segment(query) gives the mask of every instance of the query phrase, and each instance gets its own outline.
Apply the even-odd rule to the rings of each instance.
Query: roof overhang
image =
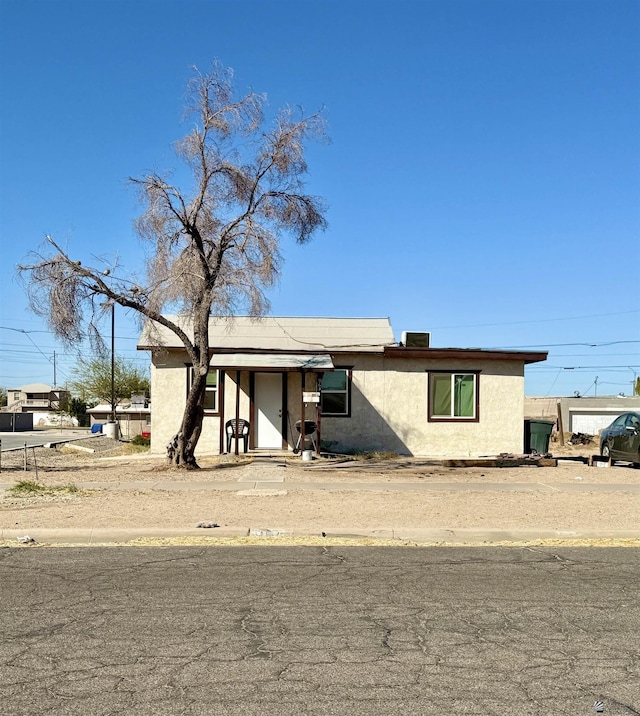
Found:
[[[516,361],[526,364],[545,361],[548,355],[547,351],[530,351],[496,350],[473,348],[417,348],[397,347],[393,346],[384,348],[384,356],[389,358],[412,359],[447,359]]]
[[[211,357],[210,367],[228,370],[234,370],[276,371],[280,372],[305,370],[321,372],[334,370],[334,366],[330,355],[325,353],[309,354],[262,353],[216,353]]]

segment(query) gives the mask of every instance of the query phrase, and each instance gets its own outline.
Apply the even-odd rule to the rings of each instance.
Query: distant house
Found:
[[[579,433],[596,435],[604,428],[609,426],[621,413],[635,411],[640,412],[640,396],[556,397],[533,397],[525,397],[525,418],[548,418],[556,420],[560,414],[564,432]]]
[[[132,396],[130,401],[122,402],[116,406],[116,418],[119,428],[119,436],[126,440],[130,440],[138,435],[149,434],[151,427],[151,410],[149,400],[143,396]],[[107,404],[100,404],[87,410],[90,417],[91,425],[99,424],[103,425],[111,420],[112,416],[111,406]]]
[[[389,319],[240,317],[229,319],[210,318],[211,361],[205,397],[205,416],[198,448],[199,453],[222,453],[227,450],[226,433],[229,422],[239,418],[249,421],[248,449],[256,451],[294,450],[300,436],[296,424],[305,419],[314,423],[316,443],[333,452],[384,450],[408,455],[441,456],[474,456],[523,452],[524,365],[547,359],[544,352],[429,347],[428,334],[409,334],[414,339],[396,343]],[[186,352],[174,334],[163,327],[148,322],[140,338],[138,348],[152,352],[151,388],[154,399],[154,417],[151,452],[161,453],[178,430],[193,372]],[[188,321],[172,316],[187,331],[191,331]]]
[[[68,390],[40,383],[26,384],[18,388],[10,388],[7,392],[7,406],[3,410],[7,412],[31,412],[36,413],[52,411],[67,410],[70,394]]]

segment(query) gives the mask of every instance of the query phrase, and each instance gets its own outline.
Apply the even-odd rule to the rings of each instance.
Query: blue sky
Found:
[[[234,69],[237,88],[268,93],[270,112],[286,104],[302,105],[309,113],[324,106],[332,144],[310,146],[307,190],[327,199],[329,229],[305,247],[283,242],[285,261],[281,282],[271,295],[272,315],[389,316],[399,339],[401,330],[431,330],[433,346],[549,349],[549,361],[527,368],[526,391],[528,395],[629,394],[634,376],[640,373],[640,5],[634,0],[244,0],[1,1],[0,245],[3,271],[0,292],[0,386],[13,387],[29,382],[52,382],[54,350],[59,384],[71,373],[77,354],[56,342],[41,320],[30,313],[14,267],[50,233],[76,257],[118,253],[127,266],[140,264],[142,253],[131,222],[141,211],[127,177],[178,166],[171,145],[189,129],[182,119],[185,86],[194,65],[206,70],[215,58]],[[137,325],[121,311],[117,316],[118,352],[146,364],[148,357],[135,351]]]

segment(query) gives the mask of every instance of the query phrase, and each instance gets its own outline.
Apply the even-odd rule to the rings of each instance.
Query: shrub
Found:
[[[10,492],[16,495],[21,494],[38,494],[46,491],[46,488],[42,485],[30,480],[21,480],[8,490]]]
[[[72,483],[62,486],[45,486],[33,481],[27,480],[23,480],[18,482],[6,491],[16,497],[30,497],[39,495],[44,496],[51,496],[63,494],[73,494],[80,493],[78,486]]]

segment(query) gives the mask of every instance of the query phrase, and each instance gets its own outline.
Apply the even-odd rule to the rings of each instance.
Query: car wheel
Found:
[[[601,448],[601,453],[602,457],[609,459],[611,462],[611,464],[613,464],[613,460],[611,457],[611,446],[608,442],[604,442]]]

